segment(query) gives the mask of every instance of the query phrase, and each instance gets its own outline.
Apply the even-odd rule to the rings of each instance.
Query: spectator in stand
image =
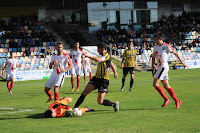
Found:
[[[192,43],[192,46],[195,47],[196,47],[197,40],[195,38]]]
[[[47,54],[52,55],[53,55],[53,51],[50,45],[49,48],[47,52]]]
[[[128,49],[126,42],[125,44],[124,42],[121,48],[122,49]]]
[[[137,55],[141,55],[142,51],[141,47],[138,45],[136,49],[137,49]]]
[[[28,49],[27,47],[25,50],[25,54],[26,56],[30,56],[31,53]]]
[[[40,43],[39,38],[35,38],[35,46],[38,47],[40,46]]]
[[[112,51],[113,55],[117,55],[118,53],[117,49],[118,49],[116,44],[114,44],[112,48],[114,50]]]
[[[72,24],[75,24],[76,18],[75,12],[74,14],[73,12],[71,18]]]

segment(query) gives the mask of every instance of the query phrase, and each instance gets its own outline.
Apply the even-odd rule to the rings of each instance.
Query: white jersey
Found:
[[[174,50],[170,45],[164,42],[163,45],[159,46],[159,45],[154,46],[154,53],[156,54],[157,64],[158,69],[162,67],[168,67],[168,54],[169,52],[173,52]]]
[[[90,64],[90,58],[86,57],[84,59],[85,63],[85,67],[91,67]]]
[[[6,60],[7,69],[7,73],[12,72],[14,72],[16,69],[18,64],[18,60],[15,58],[11,59],[13,58],[10,58]]]
[[[79,49],[78,51],[74,50],[71,50],[70,54],[72,58],[72,60],[74,67],[79,66],[81,66],[82,57],[83,55],[83,51]]]
[[[62,54],[58,56],[57,54],[52,56],[51,59],[51,64],[53,61],[54,60],[58,61],[56,62],[58,63],[54,65],[53,70],[53,74],[63,74],[65,73],[61,71],[60,68],[64,68],[63,69],[67,68],[69,62],[70,64],[71,60],[68,54],[62,53],[64,54]]]

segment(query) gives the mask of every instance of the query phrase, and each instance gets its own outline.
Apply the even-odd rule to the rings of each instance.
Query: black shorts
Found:
[[[129,71],[130,73],[131,74],[135,74],[135,67],[123,67],[123,74],[128,74]]]
[[[94,90],[98,88],[98,92],[102,93],[106,93],[104,92],[108,93],[109,80],[106,79],[93,77],[90,81],[89,83],[95,86],[95,89]]]

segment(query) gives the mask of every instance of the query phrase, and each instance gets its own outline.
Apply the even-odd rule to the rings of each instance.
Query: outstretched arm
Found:
[[[96,57],[88,56],[85,52],[85,57],[87,57],[97,62],[102,62],[102,58],[98,57]]]
[[[176,51],[174,50],[172,53],[176,56],[183,65],[184,70],[186,66],[188,68],[189,68],[182,60]]]

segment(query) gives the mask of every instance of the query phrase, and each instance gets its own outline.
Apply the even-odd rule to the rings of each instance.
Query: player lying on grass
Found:
[[[46,115],[44,116],[48,118],[61,117],[71,117],[78,116],[82,115],[83,113],[91,111],[96,111],[93,109],[89,109],[88,107],[80,108],[80,109],[78,108],[77,110],[75,109],[72,110],[72,107],[68,106],[67,104],[70,102],[72,102],[72,98],[70,97],[64,97],[50,104],[48,110],[46,110],[44,114]],[[78,114],[79,112],[76,111],[80,111],[80,114],[80,115]]]

